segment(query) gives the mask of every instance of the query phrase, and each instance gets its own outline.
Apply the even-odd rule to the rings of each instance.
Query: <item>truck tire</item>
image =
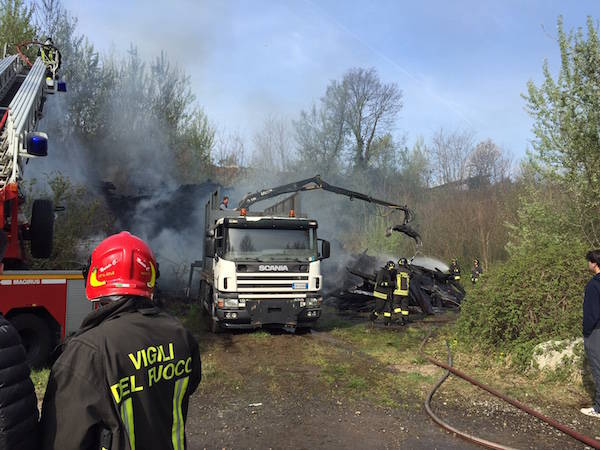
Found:
[[[203,279],[200,283],[199,295],[201,304],[201,309],[207,323],[208,330],[212,333],[219,333],[221,327],[220,327],[218,323],[213,317],[214,313],[213,296],[213,292],[212,287],[207,284]]]
[[[217,320],[210,316],[208,318],[209,322],[209,326],[211,333],[216,334],[220,333],[224,330],[223,329]]]
[[[198,296],[198,300],[200,307],[200,316],[202,317],[206,317],[209,313],[205,303],[206,303],[205,294],[207,290],[207,285],[205,281],[201,279],[199,286]]]
[[[45,320],[33,314],[23,313],[10,317],[10,321],[19,333],[24,347],[25,347],[27,361],[31,368],[41,368],[48,362],[54,345],[52,334],[50,328]]]
[[[34,201],[33,205],[30,229],[31,247],[31,253],[34,258],[49,258],[52,252],[53,246],[54,218],[54,209],[52,201],[48,199],[39,199]]]
[[[208,322],[208,326],[211,333],[216,334],[220,333],[224,330],[223,329],[219,323],[218,319],[216,317],[214,310],[214,306],[211,301],[209,304],[211,305],[210,311],[207,311],[206,317],[207,317]],[[212,289],[210,289],[209,292],[212,297]]]

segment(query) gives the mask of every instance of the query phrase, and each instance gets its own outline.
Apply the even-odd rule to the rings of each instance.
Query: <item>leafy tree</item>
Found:
[[[313,105],[309,111],[301,111],[299,120],[293,122],[295,129],[295,135],[301,166],[306,168],[309,173],[317,172],[325,176],[338,169],[341,165],[340,157],[346,141],[345,124],[342,116],[344,104],[337,104],[343,109],[339,110],[335,108],[328,109],[325,102],[322,98],[320,107]]]
[[[527,108],[534,121],[533,130],[536,138],[533,142],[533,146],[541,163],[545,166],[545,174],[558,181],[571,198],[573,207],[576,211],[575,217],[581,234],[589,244],[596,247],[600,246],[600,133],[600,78],[597,71],[600,66],[600,42],[597,30],[591,17],[587,19],[587,36],[581,28],[574,32],[564,32],[562,17],[558,18],[558,41],[561,58],[560,70],[556,77],[552,76],[547,60],[543,66],[544,82],[538,87],[532,80],[528,84],[528,92],[524,97],[527,102]]]
[[[215,138],[215,131],[208,119],[201,109],[197,109],[187,118],[184,126],[180,126],[178,132],[173,141],[175,146],[174,149],[176,161],[177,175],[178,180],[183,183],[196,183],[204,180],[209,173],[209,169],[211,164],[211,153],[214,146]]]
[[[432,136],[431,150],[435,179],[438,184],[446,184],[465,180],[467,173],[468,159],[473,150],[474,134],[469,131],[457,130],[449,132],[441,128]]]
[[[395,83],[383,83],[379,78],[375,69],[354,68],[346,72],[342,79],[331,81],[318,107],[314,105],[311,110],[302,112],[299,120],[295,122],[297,140],[301,158],[312,161],[324,169],[321,173],[326,173],[339,166],[356,169],[360,171],[373,167],[380,167],[396,164],[396,145],[393,141],[391,133],[394,128],[398,114],[402,107],[402,92]],[[339,160],[345,157],[345,161]]]
[[[344,95],[339,97],[346,99],[346,110],[345,121],[354,139],[353,145],[354,163],[360,169],[366,168],[369,164],[385,146],[380,146],[382,137],[389,133],[397,119],[397,115],[402,107],[402,93],[395,83],[383,84],[374,69],[355,68],[347,72],[337,89],[343,89]]]
[[[479,183],[490,184],[501,182],[509,176],[511,160],[505,156],[503,152],[491,139],[487,139],[478,143],[468,157],[468,173],[471,178],[475,178]]]
[[[217,134],[215,136],[215,142],[213,156],[216,164],[221,167],[233,167],[242,168],[246,163],[246,150],[243,139],[237,132],[226,132],[222,130]]]
[[[400,152],[400,170],[399,177],[405,190],[415,194],[420,190],[429,187],[430,183],[431,171],[429,156],[429,150],[426,145],[423,137],[419,136],[411,149],[406,148]]]
[[[40,197],[51,198],[55,205],[59,205],[65,208],[64,212],[57,213],[55,225],[54,241],[52,257],[48,259],[32,261],[32,267],[39,269],[79,269],[87,259],[94,245],[105,236],[114,231],[114,219],[104,204],[103,200],[83,185],[72,182],[69,178],[59,173],[53,173],[46,176],[45,183],[41,184],[35,179],[26,184],[31,194],[27,198]]]
[[[263,173],[280,172],[290,169],[293,153],[291,131],[288,122],[282,119],[277,119],[273,117],[268,117],[265,121],[263,127],[254,136],[255,151],[251,162],[252,166]]]
[[[0,0],[0,46],[7,45],[7,54],[15,54],[17,50],[16,46],[23,42],[34,40],[36,35],[36,28],[33,23],[32,19],[34,11],[33,6],[28,6],[24,0]]]

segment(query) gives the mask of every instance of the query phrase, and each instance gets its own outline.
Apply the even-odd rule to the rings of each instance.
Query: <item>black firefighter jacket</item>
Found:
[[[196,390],[201,378],[201,364],[197,341],[178,321],[154,306],[150,300],[138,297],[129,297],[100,308],[84,319],[81,330],[65,344],[63,352],[52,368],[43,404],[41,421],[43,449],[66,450],[98,450],[104,448],[108,450],[182,450],[186,448],[184,429],[187,413],[189,396]]]
[[[389,294],[393,292],[396,286],[396,271],[383,267],[376,273],[375,291],[387,294]]]
[[[37,426],[38,416],[37,401],[33,385],[29,376],[29,368],[26,362],[25,350],[16,329],[0,314],[0,450],[37,450]]]

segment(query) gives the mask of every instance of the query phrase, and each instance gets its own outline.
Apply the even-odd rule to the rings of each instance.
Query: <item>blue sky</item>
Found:
[[[375,67],[383,81],[397,83],[404,93],[404,107],[398,120],[396,134],[405,135],[410,146],[420,134],[427,140],[440,127],[450,130],[458,128],[475,131],[477,139],[491,138],[518,158],[522,156],[532,137],[531,120],[524,110],[523,92],[529,79],[540,81],[543,59],[547,58],[554,69],[558,64],[558,49],[555,41],[557,16],[563,14],[566,29],[584,26],[587,14],[600,20],[600,1],[500,0],[349,1],[313,0],[269,1],[205,1],[175,0],[155,6],[138,0],[115,0],[92,1],[64,0],[64,5],[79,19],[79,31],[88,36],[100,51],[125,51],[133,42],[144,57],[151,58],[163,51],[191,75],[192,86],[198,100],[219,130],[240,133],[251,147],[251,137],[269,116],[293,119],[321,96],[330,80],[340,78],[350,67]]]

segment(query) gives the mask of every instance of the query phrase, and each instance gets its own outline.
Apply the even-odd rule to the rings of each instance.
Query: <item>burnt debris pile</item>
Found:
[[[433,314],[441,308],[458,308],[465,295],[462,286],[455,280],[444,263],[433,258],[417,256],[410,261],[409,268],[411,280],[410,285],[410,306],[425,314]],[[384,265],[385,261],[380,261],[376,257],[368,255],[366,251],[360,254],[352,255],[345,267],[341,267],[337,278],[339,282],[337,286],[332,286],[328,293],[331,301],[338,309],[359,312],[369,312],[373,310],[374,304],[373,290],[377,271]]]

